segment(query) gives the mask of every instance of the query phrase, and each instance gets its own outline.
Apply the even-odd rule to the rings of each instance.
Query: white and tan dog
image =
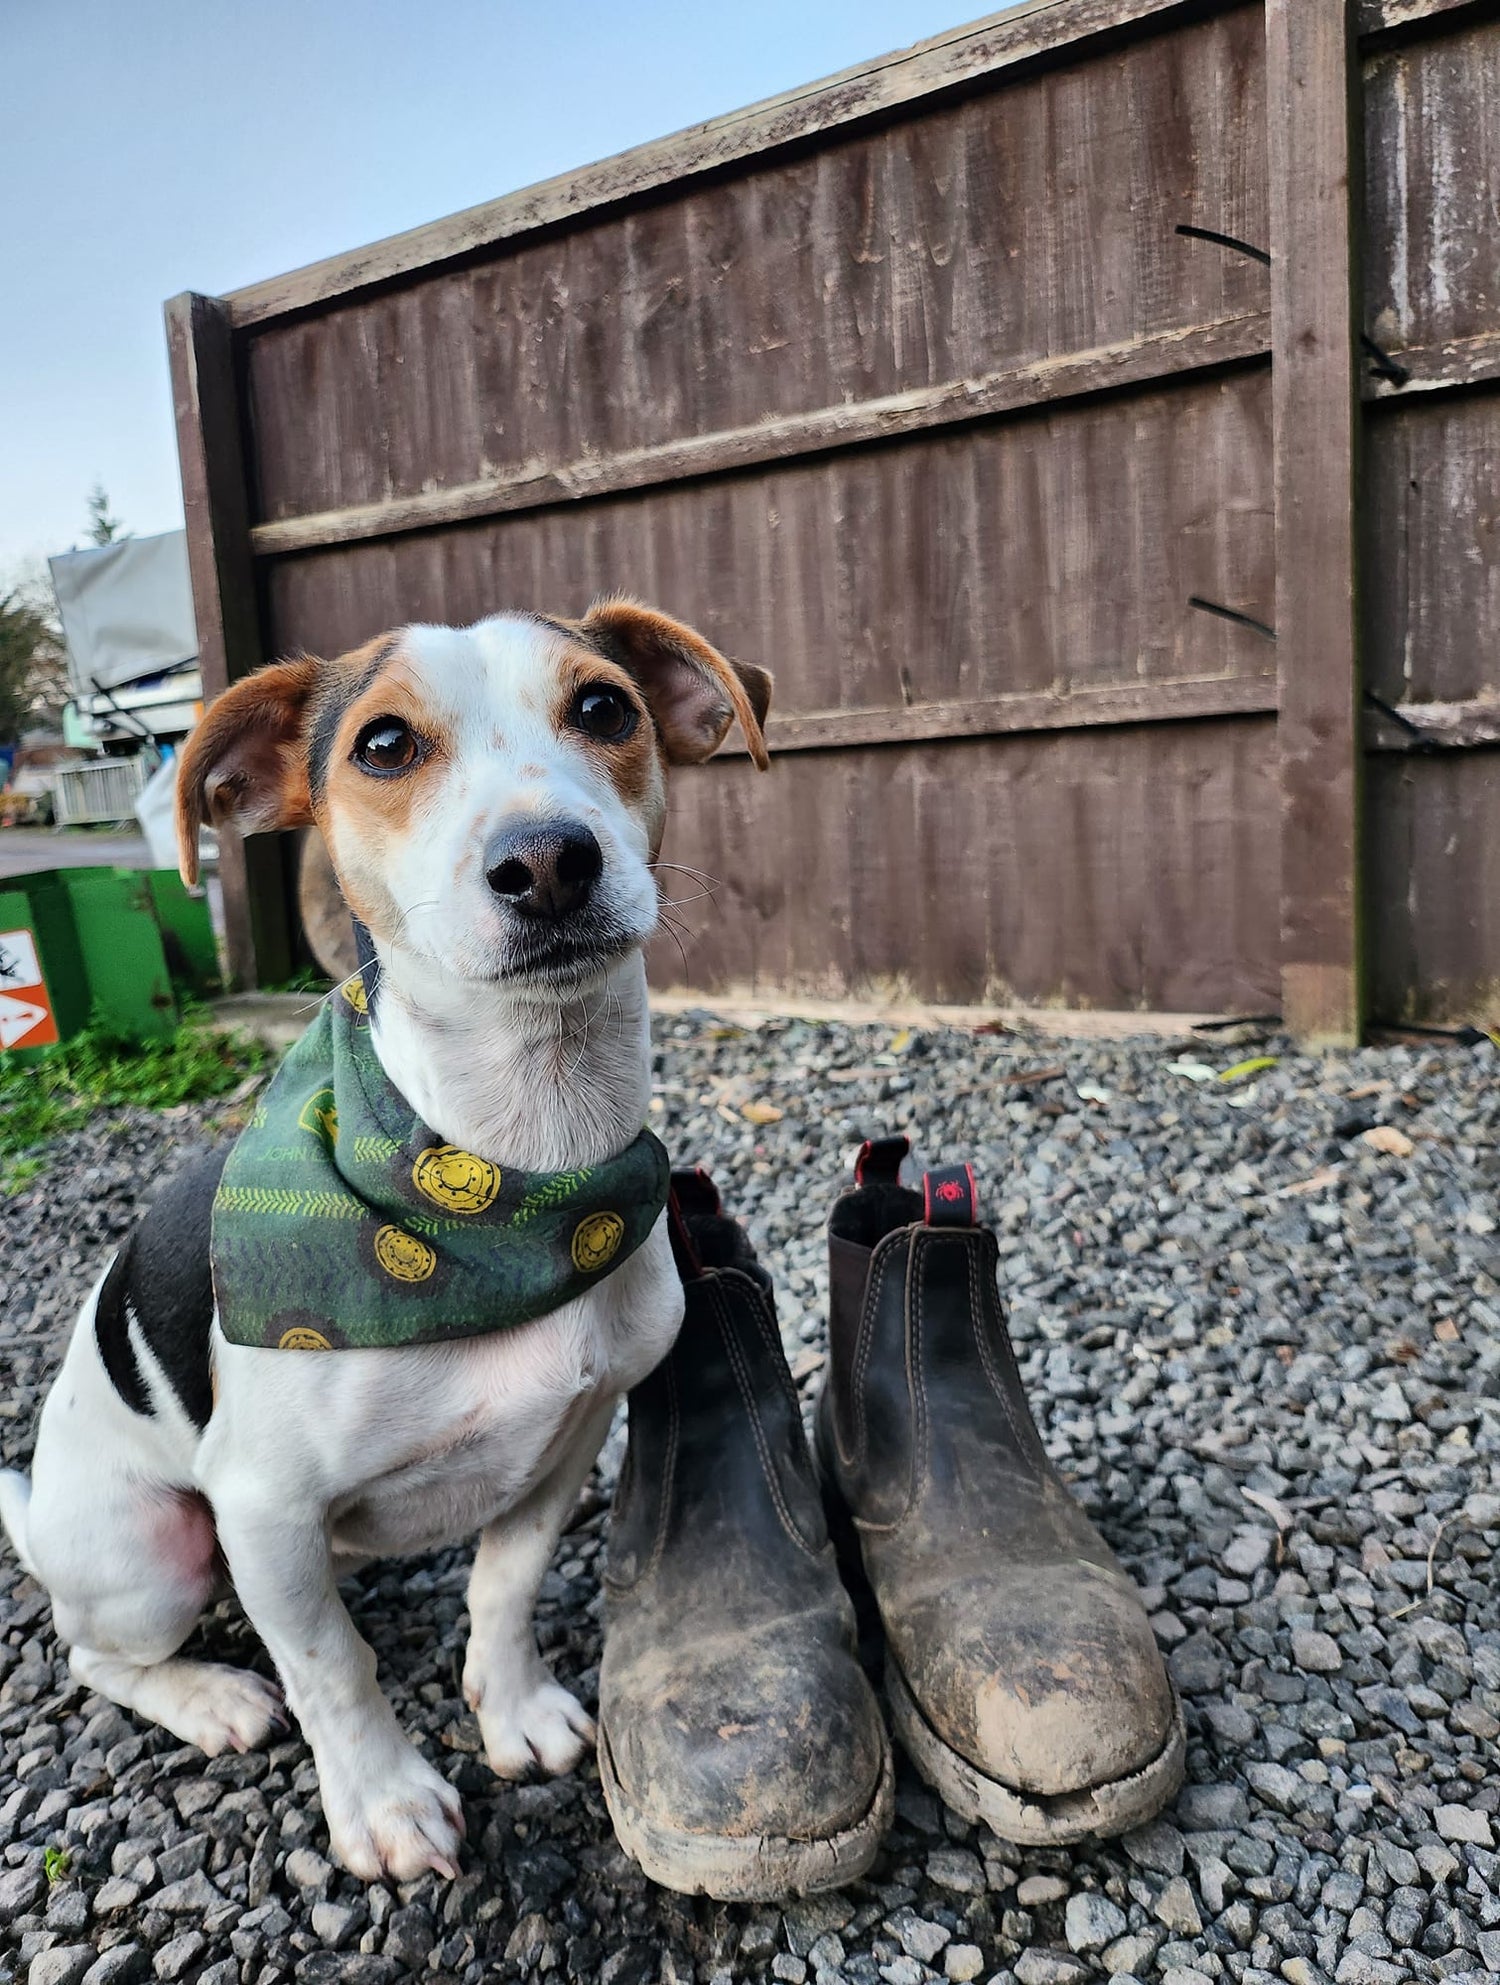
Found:
[[[253,1673],[179,1658],[176,1652],[228,1578],[268,1649],[314,1754],[334,1853],[363,1878],[455,1871],[464,1826],[458,1796],[404,1736],[337,1589],[339,1575],[375,1555],[423,1551],[478,1532],[464,1682],[493,1769],[507,1777],[572,1768],[593,1736],[589,1717],[540,1660],[531,1621],[539,1583],[620,1395],[658,1363],[678,1331],[683,1300],[662,1220],[631,1258],[582,1296],[520,1328],[452,1343],[302,1356],[227,1342],[214,1319],[207,1220],[221,1158],[166,1189],[86,1303],[41,1419],[32,1477],[0,1475],[0,1509],[22,1561],[47,1589],[78,1680],[211,1753],[259,1744],[281,1716],[277,1692]],[[178,786],[183,872],[193,879],[200,822],[254,831],[316,822],[378,961],[370,1033],[385,1074],[436,1135],[495,1164],[546,1170],[596,1165],[635,1139],[649,1109],[650,1052],[643,944],[655,927],[666,766],[709,758],[737,719],[760,766],[770,680],[661,614],[612,600],[576,622],[505,613],[466,629],[412,626],[331,663],[305,657],[259,670],[213,704],[184,751]]]

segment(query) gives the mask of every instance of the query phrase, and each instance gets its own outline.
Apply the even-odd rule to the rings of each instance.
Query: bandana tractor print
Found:
[[[645,1241],[667,1201],[667,1151],[647,1128],[619,1155],[593,1167],[547,1174],[503,1167],[435,1139],[385,1076],[371,1043],[363,980],[332,997],[286,1059],[229,1158],[213,1210],[213,1275],[221,1326],[229,1342],[287,1350],[388,1347],[443,1342],[513,1327],[560,1308],[618,1266]]]

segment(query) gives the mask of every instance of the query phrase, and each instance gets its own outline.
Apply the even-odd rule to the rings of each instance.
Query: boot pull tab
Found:
[[[668,1235],[679,1278],[685,1283],[699,1278],[703,1273],[701,1264],[692,1240],[676,1190],[671,1190],[668,1199]]]
[[[927,1225],[937,1227],[971,1227],[977,1224],[977,1191],[972,1167],[966,1163],[961,1165],[941,1167],[925,1172],[923,1178],[924,1220]]]
[[[668,1233],[679,1276],[685,1281],[697,1279],[704,1272],[687,1223],[686,1214],[718,1215],[722,1210],[719,1192],[707,1169],[700,1167],[672,1171],[668,1201]]]
[[[861,1146],[855,1161],[854,1174],[856,1187],[875,1185],[897,1185],[902,1164],[910,1154],[910,1140],[904,1133],[866,1140]]]

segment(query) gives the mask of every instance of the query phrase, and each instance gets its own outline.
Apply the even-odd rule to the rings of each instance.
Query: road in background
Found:
[[[0,879],[59,868],[93,866],[115,866],[144,869],[153,866],[146,838],[135,832],[62,832],[45,828],[0,828]]]

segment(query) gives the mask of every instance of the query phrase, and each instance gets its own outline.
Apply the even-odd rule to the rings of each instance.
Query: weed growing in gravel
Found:
[[[127,1041],[93,1026],[27,1064],[10,1065],[0,1059],[0,1191],[12,1192],[44,1167],[45,1158],[19,1155],[83,1124],[98,1111],[128,1106],[163,1109],[227,1094],[268,1064],[271,1053],[259,1042],[212,1028],[205,1013],[190,1011],[172,1036],[142,1044]]]

